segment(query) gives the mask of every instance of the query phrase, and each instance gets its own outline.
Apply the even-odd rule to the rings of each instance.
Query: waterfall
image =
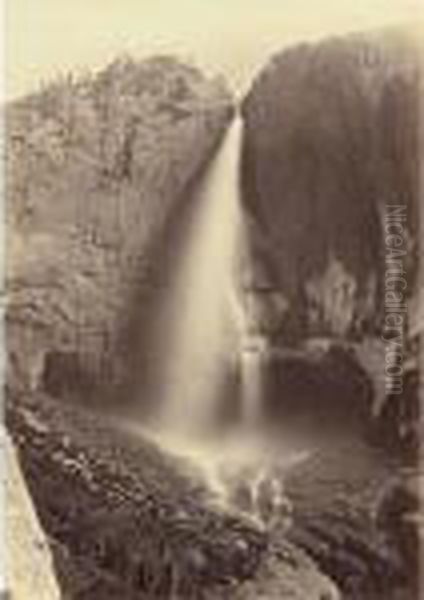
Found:
[[[181,248],[175,248],[177,272],[173,274],[173,283],[168,292],[165,314],[160,333],[162,353],[161,378],[158,394],[158,403],[160,407],[160,426],[174,432],[188,430],[201,432],[213,423],[217,408],[217,404],[231,357],[234,353],[234,316],[232,294],[235,282],[234,272],[240,236],[239,179],[239,163],[242,135],[242,121],[238,116],[231,125],[218,153],[200,185],[195,198],[195,210]]]
[[[264,511],[279,518],[287,513],[282,484],[284,470],[302,459],[302,455],[289,449],[282,440],[274,440],[269,437],[261,419],[263,394],[263,369],[267,348],[266,338],[257,329],[254,305],[256,301],[252,285],[243,286],[243,258],[249,260],[240,206],[240,162],[243,126],[240,116],[233,121],[219,150],[196,191],[187,219],[183,218],[182,235],[172,247],[172,265],[175,269],[165,286],[166,297],[158,307],[160,315],[156,335],[159,351],[159,358],[154,397],[158,413],[155,419],[143,433],[173,455],[184,457],[199,467],[210,489],[224,505],[238,508],[264,524],[268,519]],[[224,396],[229,403],[240,401],[239,424],[225,431],[215,427],[229,369],[237,372],[241,382],[238,398]],[[139,432],[139,424],[133,422],[125,424],[125,430],[132,433]]]

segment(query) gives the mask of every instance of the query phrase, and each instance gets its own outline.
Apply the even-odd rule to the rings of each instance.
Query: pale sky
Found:
[[[18,96],[37,88],[41,81],[48,81],[57,74],[101,67],[118,55],[128,52],[136,56],[172,51],[189,58],[200,65],[227,75],[235,87],[243,89],[250,81],[254,73],[267,59],[270,54],[290,43],[321,37],[329,33],[340,33],[412,21],[423,13],[424,0],[403,0],[6,0],[6,36],[7,96]]]

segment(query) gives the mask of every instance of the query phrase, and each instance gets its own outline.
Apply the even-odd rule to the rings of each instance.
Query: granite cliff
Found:
[[[60,81],[31,96],[15,101],[7,107],[7,169],[8,191],[7,217],[8,255],[7,263],[9,384],[23,388],[46,387],[55,395],[86,398],[101,395],[115,396],[128,379],[129,358],[146,322],[142,298],[151,289],[150,271],[158,247],[167,243],[164,234],[167,222],[184,201],[191,183],[212,157],[233,113],[232,98],[223,81],[205,76],[198,70],[171,57],[155,57],[138,63],[128,59],[118,60],[97,75]]]
[[[388,285],[408,304],[408,319],[403,319],[402,328],[405,379],[418,370],[416,344],[422,324],[419,308],[420,285],[418,275],[419,239],[419,160],[420,72],[419,53],[414,40],[399,30],[328,39],[320,43],[299,45],[276,55],[257,76],[243,104],[245,131],[242,172],[243,200],[248,218],[253,267],[248,284],[256,301],[253,317],[259,329],[276,348],[303,348],[309,362],[311,352],[336,345],[341,349],[339,367],[333,366],[334,377],[343,372],[342,380],[350,381],[345,367],[353,352],[364,379],[372,380],[373,394],[363,396],[359,413],[379,414],[388,394],[384,388],[385,348],[392,333],[386,323]],[[387,218],[397,210],[402,214],[402,236],[395,238],[400,250],[404,281],[387,284],[390,265],[388,260],[394,229],[387,230]],[[297,393],[292,387],[287,393]]]

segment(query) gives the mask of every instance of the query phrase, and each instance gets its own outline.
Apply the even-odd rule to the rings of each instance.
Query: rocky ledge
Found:
[[[146,600],[173,598],[184,600],[257,600],[261,598],[281,600],[338,600],[337,588],[317,567],[305,551],[282,538],[276,546],[265,531],[235,511],[217,509],[211,492],[200,477],[182,460],[169,455],[143,436],[132,437],[113,426],[110,420],[80,408],[62,405],[42,395],[10,397],[7,404],[7,424],[19,453],[21,467],[54,558],[56,577],[64,598],[72,600],[105,599]]]
[[[283,488],[292,509],[291,519],[282,527],[265,528],[236,507],[221,505],[196,465],[169,453],[143,434],[131,435],[110,418],[76,407],[63,405],[39,393],[32,396],[9,396],[6,407],[7,424],[18,452],[22,471],[53,556],[55,576],[63,597],[72,600],[112,599],[251,600],[395,600],[399,599],[414,600],[417,596],[417,572],[418,544],[424,530],[416,526],[422,519],[419,497],[423,479],[416,468],[403,469],[398,460],[354,437],[309,441],[308,457],[284,473]]]

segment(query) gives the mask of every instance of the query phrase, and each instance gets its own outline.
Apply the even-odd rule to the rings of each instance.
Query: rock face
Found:
[[[9,298],[7,317],[9,358],[9,384],[37,388],[41,381],[55,393],[72,394],[83,389],[85,397],[98,393],[96,382],[102,378],[113,391],[125,380],[129,353],[143,331],[143,304],[139,299],[150,289],[149,269],[158,246],[164,243],[161,233],[193,180],[212,156],[232,115],[232,99],[220,79],[209,79],[196,70],[169,57],[157,57],[138,63],[127,60],[118,61],[96,76],[74,81],[69,79],[50,86],[39,93],[12,103],[7,109],[7,176],[8,184],[7,229],[8,236],[7,287]]]
[[[384,271],[384,241],[383,220],[388,205],[402,204],[406,205],[408,256],[409,296],[415,292],[417,260],[419,71],[417,54],[402,36],[358,36],[296,47],[275,57],[255,81],[243,105],[246,129],[243,157],[243,186],[245,207],[253,217],[252,240],[262,273],[267,277],[269,286],[282,294],[287,304],[275,333],[287,339],[315,336],[353,337],[380,330]]]
[[[357,35],[312,45],[301,45],[276,56],[258,76],[244,102],[245,135],[242,162],[243,201],[250,218],[250,240],[254,266],[250,284],[257,303],[269,317],[258,324],[276,346],[299,346],[312,339],[324,338],[335,344],[350,344],[374,381],[374,391],[378,395],[379,381],[384,383],[384,347],[380,335],[393,336],[384,323],[388,246],[387,216],[401,204],[402,222],[401,259],[406,284],[395,284],[394,288],[409,305],[409,321],[403,323],[405,361],[411,359],[408,368],[417,369],[413,340],[420,328],[418,268],[419,108],[420,71],[417,49],[414,42],[400,32],[387,32],[383,34]],[[376,349],[371,358],[365,346]]]
[[[59,600],[61,596],[54,574],[53,563],[48,542],[39,522],[20,471],[16,452],[9,439],[6,439],[5,465],[7,465],[6,494],[7,534],[6,540],[7,556],[7,585],[10,593],[19,598],[37,597],[41,600]]]

